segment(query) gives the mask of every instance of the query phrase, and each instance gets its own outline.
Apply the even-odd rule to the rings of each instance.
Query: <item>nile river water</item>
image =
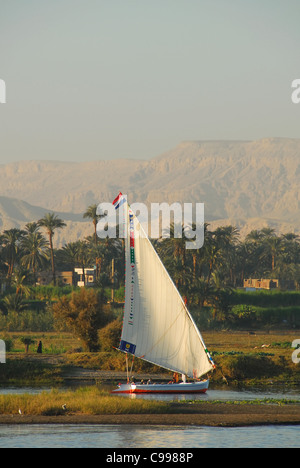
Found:
[[[153,395],[149,394],[131,395],[117,395],[125,398],[142,399],[150,399],[168,401],[177,401],[202,400],[200,401],[225,400],[245,400],[249,401],[257,399],[263,399],[267,398],[278,399],[284,399],[300,401],[300,389],[296,388],[287,390],[284,386],[271,386],[266,389],[260,387],[248,389],[238,389],[225,386],[222,389],[210,388],[206,394],[180,395]],[[33,394],[37,394],[43,391],[49,391],[52,389],[46,388],[42,388],[28,387],[24,388],[12,387],[0,388],[0,394],[22,394],[26,393]],[[115,386],[107,385],[102,385],[98,388],[108,391],[110,391],[116,388]],[[62,390],[68,390],[71,388],[62,388]]]
[[[170,428],[165,426],[157,427],[134,426],[72,425],[38,425],[10,426],[0,426],[0,448],[106,448],[113,449],[156,448],[180,449],[187,448],[282,448],[299,448],[299,426],[273,426],[242,428],[187,427],[175,427]]]

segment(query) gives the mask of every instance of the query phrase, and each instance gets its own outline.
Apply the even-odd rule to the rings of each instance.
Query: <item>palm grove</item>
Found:
[[[291,233],[280,235],[270,228],[253,231],[242,239],[237,228],[230,226],[220,227],[212,231],[206,223],[205,228],[205,240],[203,248],[198,250],[186,250],[184,231],[181,239],[173,238],[162,238],[153,242],[154,246],[182,295],[186,297],[189,307],[199,309],[210,307],[224,317],[228,313],[232,291],[243,286],[244,278],[274,278],[294,284],[295,289],[300,289],[300,238],[295,234]],[[1,301],[3,314],[13,311],[21,313],[26,306],[26,299],[32,297],[36,286],[39,273],[46,270],[51,271],[53,286],[58,284],[57,271],[72,271],[76,268],[95,268],[96,272],[95,290],[102,292],[102,305],[105,301],[103,291],[107,288],[116,288],[124,291],[124,246],[121,239],[98,239],[96,229],[98,219],[97,206],[89,206],[83,217],[91,220],[93,227],[93,233],[90,237],[67,244],[59,249],[54,249],[53,240],[56,231],[65,227],[65,223],[53,213],[48,213],[40,220],[27,224],[23,230],[17,229],[5,230],[0,236],[0,275],[2,287]],[[70,320],[72,304],[64,299],[61,303],[61,315],[67,324]],[[92,328],[103,326],[109,319],[99,320],[95,298],[89,297],[93,305],[94,315]],[[112,260],[114,260],[115,274],[112,278]],[[76,293],[83,295],[88,293]]]

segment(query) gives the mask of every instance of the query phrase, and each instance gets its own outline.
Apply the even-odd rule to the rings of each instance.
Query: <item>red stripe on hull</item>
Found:
[[[137,390],[119,391],[116,390],[112,393],[116,394],[118,393],[127,394],[193,394],[200,393],[205,394],[207,391],[207,389],[204,389],[200,390],[182,391],[178,390],[158,391]]]

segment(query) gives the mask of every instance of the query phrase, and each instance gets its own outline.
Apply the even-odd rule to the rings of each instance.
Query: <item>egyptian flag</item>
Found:
[[[116,199],[113,202],[113,204],[116,210],[120,208],[126,201],[126,197],[120,192]]]

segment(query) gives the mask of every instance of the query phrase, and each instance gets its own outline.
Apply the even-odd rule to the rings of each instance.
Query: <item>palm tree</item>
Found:
[[[90,260],[90,253],[88,249],[87,242],[85,241],[78,241],[77,243],[76,260],[78,264],[82,270],[83,276],[83,280],[85,286],[86,280],[85,269],[87,268]]]
[[[20,249],[20,245],[23,238],[25,232],[15,228],[14,229],[6,230],[4,232],[1,239],[1,242],[3,246],[3,250],[2,254],[5,260],[5,264],[6,264],[8,268],[7,277],[9,284],[11,281],[15,265]]]
[[[284,262],[289,264],[296,263],[300,263],[300,236],[293,233],[289,233],[282,235],[282,239],[284,247],[283,258]]]
[[[264,234],[259,230],[252,230],[246,237],[244,243],[245,252],[247,252],[248,256],[246,256],[245,261],[244,269],[247,269],[247,274],[259,278],[264,276],[265,270],[265,255]]]
[[[5,309],[6,313],[9,312],[21,312],[25,310],[26,310],[27,306],[26,302],[24,302],[23,297],[19,294],[11,294],[6,296],[3,300],[3,305]]]
[[[39,226],[38,222],[29,222],[31,223],[27,223],[25,227],[27,233],[31,234],[32,232],[32,234],[37,232],[38,230],[39,232]]]
[[[13,284],[16,288],[16,296],[21,296],[29,297],[30,293],[30,288],[27,284],[29,279],[28,276],[27,272],[21,269],[17,269],[14,274],[13,279]]]
[[[273,274],[275,267],[275,263],[278,256],[282,253],[284,249],[283,240],[282,238],[277,236],[274,229],[268,228],[264,228],[261,230],[262,238],[262,242],[263,252],[262,259],[265,259],[268,272],[270,267],[269,263],[271,258],[271,270]]]
[[[163,258],[173,256],[174,260],[180,259],[181,261],[182,267],[184,267],[186,262],[186,239],[184,231],[184,226],[176,225],[172,223],[169,229],[164,230],[163,234],[157,242],[155,242],[155,246],[160,254]],[[180,237],[175,237],[176,231],[180,234]]]
[[[56,256],[56,260],[62,268],[67,269],[74,269],[77,265],[78,261],[77,259],[79,244],[80,240],[75,242],[70,242],[68,243],[59,250],[58,251]]]
[[[53,213],[47,213],[44,217],[38,221],[39,226],[44,227],[49,237],[49,242],[51,254],[51,261],[52,269],[53,281],[54,285],[56,284],[56,280],[55,265],[54,259],[53,238],[56,229],[59,229],[65,227],[66,225],[64,222]]]
[[[83,218],[89,218],[92,220],[94,227],[94,234],[95,244],[96,246],[98,242],[97,231],[97,224],[100,219],[106,215],[101,215],[97,214],[97,206],[96,204],[94,205],[89,206],[85,213],[83,214]]]
[[[90,261],[94,262],[96,266],[96,275],[98,280],[104,268],[108,270],[111,266],[112,260],[113,258],[118,265],[122,256],[122,244],[119,239],[112,239],[107,237],[106,239],[102,239],[95,245],[92,240],[92,237],[86,238],[87,242],[87,248],[89,249],[90,257]],[[121,269],[123,265],[119,265]]]
[[[22,241],[23,256],[22,257],[22,263],[26,268],[31,269],[34,277],[34,282],[36,282],[36,272],[38,267],[42,267],[49,258],[49,250],[47,241],[37,229],[32,232],[29,231],[26,237]]]
[[[275,263],[278,255],[283,252],[284,247],[283,244],[281,237],[271,236],[266,238],[265,242],[267,250],[271,256],[271,264],[272,272],[274,272],[275,268]]]
[[[246,241],[249,242],[253,243],[257,245],[261,243],[263,236],[263,234],[258,230],[252,230],[246,237]]]
[[[244,286],[244,281],[246,277],[252,274],[251,264],[255,259],[251,254],[252,250],[250,244],[246,242],[242,242],[237,246],[236,253],[236,261],[235,263],[236,273],[239,279],[238,282],[240,286]]]
[[[215,291],[215,288],[211,285],[207,285],[206,281],[204,278],[198,277],[191,282],[191,294],[194,298],[194,303],[195,303],[199,306],[200,310],[204,307],[205,304],[210,304],[211,300],[212,297]]]
[[[215,231],[207,231],[206,234],[204,246],[203,248],[204,250],[203,252],[208,269],[206,282],[207,286],[210,284],[211,278],[213,273],[215,269],[221,265],[222,257],[222,243],[218,237]]]
[[[221,268],[223,275],[223,279],[224,285],[229,284],[233,286],[236,281],[235,274],[235,270],[237,255],[237,249],[239,241],[239,230],[235,227],[230,225],[223,227],[219,228],[215,230],[216,237],[221,246]],[[220,282],[221,277],[219,273],[217,276]]]
[[[195,280],[197,278],[197,274],[198,270],[200,272],[198,274],[200,278],[202,275],[202,268],[205,262],[205,258],[204,254],[205,250],[203,245],[203,247],[199,249],[195,249],[190,251],[190,256],[192,257],[193,271],[193,276]],[[205,239],[208,231],[209,224],[208,223],[204,223],[204,237]],[[193,222],[192,227],[193,231],[195,231],[197,226]]]

